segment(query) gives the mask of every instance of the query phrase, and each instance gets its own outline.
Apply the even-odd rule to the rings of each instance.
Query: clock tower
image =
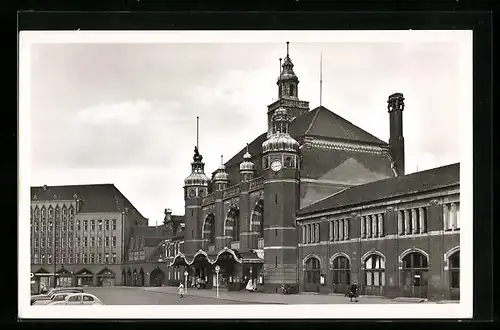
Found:
[[[262,144],[263,158],[264,197],[264,288],[266,292],[278,292],[281,285],[287,284],[297,288],[298,284],[297,273],[297,230],[295,224],[295,214],[298,207],[299,189],[299,177],[300,159],[298,153],[300,144],[289,135],[290,117],[285,108],[278,108],[274,113],[271,120],[271,136]]]

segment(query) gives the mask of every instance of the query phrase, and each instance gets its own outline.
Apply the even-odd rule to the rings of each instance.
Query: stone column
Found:
[[[363,238],[365,238],[365,216],[361,216],[360,219],[361,229],[361,233],[360,237]]]
[[[333,237],[334,241],[338,241],[338,236],[339,238],[338,231],[338,220],[334,220],[333,223]]]
[[[378,214],[377,216],[378,220],[378,236],[381,237],[383,236],[383,216],[382,214]]]
[[[405,227],[404,233],[407,234],[405,235],[410,234],[410,220],[409,215],[410,217],[409,210],[404,210],[404,229]]]
[[[306,225],[302,225],[302,243],[306,243]]]
[[[315,226],[315,242],[319,242],[321,241],[320,236],[320,225],[318,222]]]
[[[398,233],[399,235],[403,234],[403,215],[402,211],[397,210],[397,217]]]
[[[460,205],[461,204],[457,203],[457,208],[456,219],[457,229],[461,228],[460,227]]]
[[[371,215],[369,215],[365,217],[366,221],[366,227],[367,235],[366,233],[367,238],[370,238],[372,236],[371,233],[372,226],[371,223]]]
[[[422,206],[420,209],[419,207],[419,231],[420,233],[424,233],[426,231],[425,226],[425,210]]]
[[[348,219],[344,219],[344,239],[347,240],[349,239],[349,221]]]
[[[417,220],[418,222],[416,210],[414,207],[412,210],[411,208],[411,213],[412,229],[412,233],[414,234],[418,233],[417,230]]]
[[[443,204],[443,230],[447,230],[450,228],[449,221],[449,211],[448,204]]]
[[[334,229],[332,228],[334,228],[333,221],[329,221],[329,239],[330,241],[334,239],[334,232],[333,234]]]
[[[344,233],[343,220],[338,220],[339,226],[339,240],[343,240],[344,239],[344,235],[343,235]]]
[[[373,214],[375,215],[371,215],[372,233],[372,237],[377,237],[378,229],[377,231],[378,224],[377,215]]]
[[[451,203],[451,228],[454,230],[456,230],[457,226],[457,210],[456,205],[455,203]]]

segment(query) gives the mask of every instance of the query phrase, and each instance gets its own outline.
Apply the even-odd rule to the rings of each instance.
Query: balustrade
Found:
[[[257,178],[256,178],[250,181],[249,182],[249,189],[251,190],[255,190],[262,189],[263,187],[264,182],[264,178],[262,176]]]

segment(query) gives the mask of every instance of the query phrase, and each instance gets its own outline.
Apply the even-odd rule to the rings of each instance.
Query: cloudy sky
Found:
[[[184,214],[182,181],[190,172],[193,148],[196,143],[196,116],[200,116],[200,150],[206,163],[206,174],[218,168],[221,154],[228,159],[258,135],[266,130],[266,106],[277,98],[276,79],[279,73],[279,58],[285,56],[286,48],[284,39],[279,41],[256,43],[211,42],[111,43],[40,43],[31,45],[30,67],[31,185],[54,185],[104,183],[114,183],[152,224],[162,222],[164,208],[172,208],[175,214]],[[429,42],[422,40],[415,42],[302,42],[291,39],[290,54],[300,81],[299,97],[310,102],[311,109],[319,105],[319,58],[323,57],[323,105],[329,109],[385,141],[389,138],[389,121],[386,104],[388,95],[401,91],[405,97],[404,125],[407,173],[460,161],[459,146],[459,96],[462,92],[460,82],[460,45],[454,41]]]

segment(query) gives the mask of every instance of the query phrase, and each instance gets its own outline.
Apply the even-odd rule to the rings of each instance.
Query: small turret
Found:
[[[221,154],[221,163],[216,173],[215,173],[213,181],[215,186],[215,190],[217,191],[221,191],[226,189],[228,185],[229,181],[229,176],[227,172],[226,171],[223,161],[223,157]]]
[[[249,147],[247,142],[247,145],[246,152],[243,157],[243,161],[240,165],[240,169],[241,181],[249,181],[253,179],[254,169],[254,164],[251,160],[251,155],[249,152]]]

